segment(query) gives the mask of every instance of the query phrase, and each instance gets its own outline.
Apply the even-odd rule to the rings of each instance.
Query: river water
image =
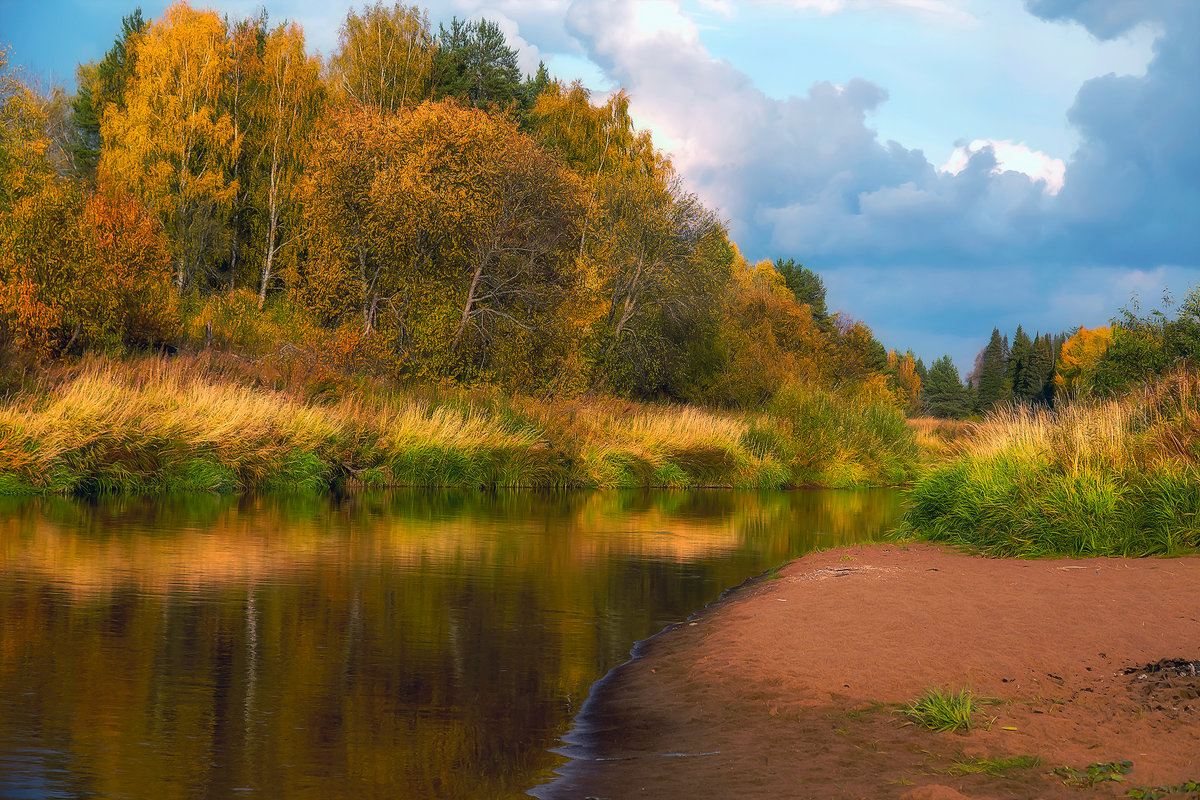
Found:
[[[711,602],[725,589],[816,548],[877,538],[894,523],[900,506],[896,491],[485,493],[403,491],[326,496],[83,500],[0,498],[0,798],[389,798],[517,798],[549,778],[563,759],[553,752],[595,680],[627,659],[632,645]]]

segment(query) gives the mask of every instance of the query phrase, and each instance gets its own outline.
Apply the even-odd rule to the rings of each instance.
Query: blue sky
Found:
[[[528,71],[543,59],[558,77],[582,80],[599,95],[623,87],[632,94],[635,117],[671,155],[690,188],[719,210],[747,258],[793,256],[825,277],[831,306],[868,322],[887,346],[911,347],[928,362],[946,351],[965,373],[994,326],[1045,331],[1105,323],[1135,292],[1153,302],[1166,284],[1179,295],[1200,281],[1200,41],[1200,3],[1187,0],[455,0],[426,3],[432,21],[485,15],[503,27]],[[12,47],[11,61],[59,83],[71,82],[75,62],[102,57],[134,3],[0,0],[0,40]],[[330,53],[349,2],[281,0],[264,4],[272,20],[293,19],[303,24],[311,49]],[[236,17],[263,5],[249,0],[216,0],[204,5]],[[142,10],[153,20],[167,4],[147,1]]]

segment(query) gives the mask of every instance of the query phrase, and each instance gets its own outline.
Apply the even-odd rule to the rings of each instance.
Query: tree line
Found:
[[[243,316],[287,305],[326,334],[323,347],[354,356],[352,364],[402,380],[486,381],[529,392],[567,393],[596,390],[632,396],[749,407],[761,404],[788,382],[802,381],[863,392],[914,413],[922,408],[922,374],[914,355],[885,351],[865,324],[828,311],[821,277],[790,258],[749,263],[730,239],[724,221],[685,188],[669,159],[633,121],[623,90],[597,102],[581,84],[557,81],[543,67],[524,77],[500,28],[490,21],[453,21],[436,29],[417,6],[377,3],[349,11],[339,31],[339,47],[326,61],[308,54],[301,25],[270,23],[266,14],[236,20],[178,2],[152,22],[135,10],[102,60],[80,65],[76,92],[35,93],[0,60],[0,353],[51,356],[179,344],[186,317],[212,297],[239,297]]]
[[[1002,405],[1015,404],[1053,408],[1060,401],[1094,397],[1110,397],[1151,381],[1175,369],[1200,368],[1200,288],[1193,287],[1177,306],[1169,292],[1164,292],[1160,307],[1144,313],[1136,297],[1105,326],[1090,329],[1079,326],[1068,333],[1037,334],[1031,339],[1019,324],[1011,341],[995,327],[987,346],[979,352],[964,384],[950,356],[942,356],[926,372],[923,363],[916,363],[924,385],[925,411],[933,416],[955,419],[984,415]]]

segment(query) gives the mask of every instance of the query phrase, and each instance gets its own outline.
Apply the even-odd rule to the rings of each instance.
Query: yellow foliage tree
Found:
[[[294,24],[278,26],[268,34],[263,45],[261,94],[257,106],[258,168],[254,176],[255,197],[263,218],[263,256],[258,288],[259,308],[264,304],[275,269],[277,255],[285,244],[295,239],[301,227],[297,215],[300,183],[312,146],[312,138],[324,106],[325,88],[320,76],[320,61],[306,55],[302,30]]]
[[[124,184],[160,217],[174,252],[176,285],[182,287],[191,283],[205,261],[225,244],[225,219],[239,186],[229,175],[229,168],[236,158],[240,143],[231,115],[223,110],[223,95],[233,64],[223,22],[213,11],[194,11],[186,2],[176,2],[139,39],[135,78],[126,95],[126,108],[108,107],[101,127],[107,146],[101,160],[102,181]]]
[[[739,258],[726,292],[722,339],[727,352],[727,361],[711,394],[711,398],[720,402],[750,408],[761,406],[789,381],[811,382],[820,378],[828,355],[828,343],[814,321],[807,307],[796,302],[794,294],[787,287],[782,276],[768,260],[750,266]]]
[[[1086,394],[1090,389],[1092,376],[1101,358],[1108,349],[1113,337],[1111,329],[1105,326],[1094,329],[1081,328],[1063,344],[1056,367],[1055,384],[1070,395]]]
[[[362,109],[339,114],[316,150],[307,199],[312,226],[308,269],[296,284],[301,296],[330,322],[343,322],[350,313],[360,314],[364,331],[388,339],[395,363],[402,373],[462,376],[518,367],[519,363],[496,364],[497,348],[509,350],[514,339],[541,346],[563,336],[562,314],[578,293],[579,279],[574,255],[584,208],[584,192],[579,180],[503,117],[449,103],[426,103],[393,116]]]
[[[47,156],[49,144],[44,132],[46,122],[43,103],[28,87],[17,74],[8,68],[8,50],[0,47],[0,214],[10,210],[18,198],[37,192],[53,175]]]
[[[331,85],[337,95],[353,102],[391,112],[419,103],[430,96],[433,70],[433,57],[436,46],[427,14],[417,7],[394,3],[388,6],[378,1],[373,5],[364,5],[360,13],[350,10],[339,31],[339,48],[330,61]]]

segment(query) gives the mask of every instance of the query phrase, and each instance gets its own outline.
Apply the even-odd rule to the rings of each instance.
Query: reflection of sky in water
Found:
[[[328,498],[192,498],[85,503],[59,499],[0,502],[0,797],[114,796],[407,797],[515,797],[547,774],[558,758],[548,754],[597,677],[626,658],[632,644],[713,600],[722,590],[815,547],[877,536],[894,518],[898,503],[893,492],[714,492],[540,494],[399,492]]]

